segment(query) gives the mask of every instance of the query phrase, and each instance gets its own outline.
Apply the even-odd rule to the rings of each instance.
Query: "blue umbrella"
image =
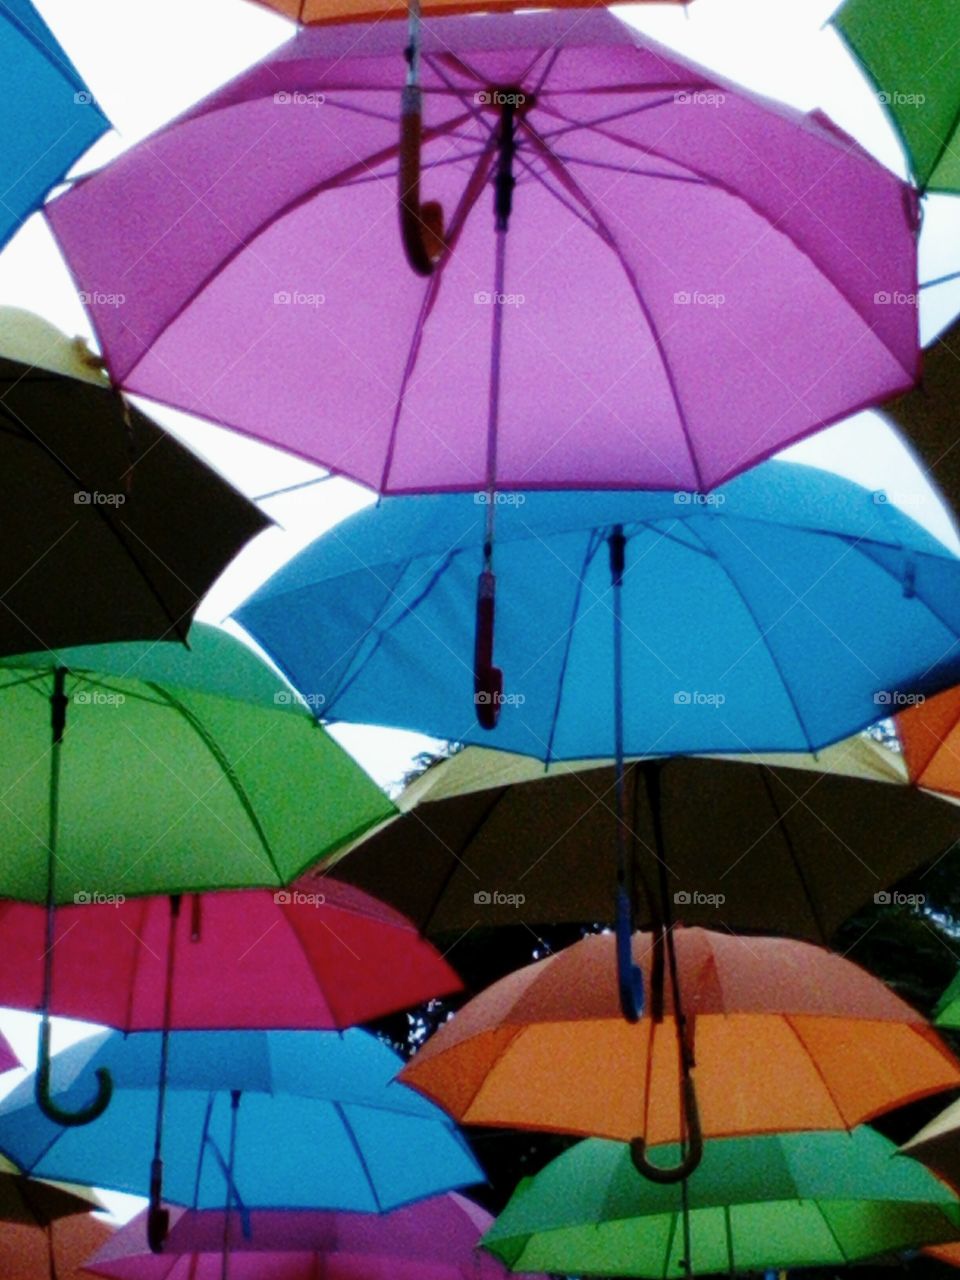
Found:
[[[486,732],[475,721],[472,655],[477,568],[484,531],[484,506],[468,494],[386,499],[331,530],[279,571],[239,611],[236,618],[328,719],[396,726],[550,759],[611,756],[621,711],[625,751],[641,756],[715,752],[814,751],[869,725],[911,695],[939,690],[960,677],[960,559],[879,495],[827,472],[787,463],[766,463],[710,495],[653,492],[512,494],[497,510],[497,653],[505,678],[498,727]],[[622,594],[622,697],[614,697],[616,631],[611,616]],[[625,564],[620,591],[612,585],[608,547],[616,560],[621,526]]]
[[[386,499],[326,534],[269,580],[236,615],[240,622],[327,718],[396,726],[554,760],[616,756],[617,914],[619,1003],[628,1021],[641,1016],[645,993],[631,953],[640,877],[628,844],[623,767],[624,753],[643,756],[715,752],[815,751],[870,724],[906,699],[942,688],[960,677],[960,560],[878,494],[827,472],[787,463],[766,463],[708,495],[686,492],[501,493],[496,495],[497,658],[503,675],[472,659],[476,575],[489,541],[489,494]],[[646,774],[657,859],[659,903],[650,902],[660,957],[650,1004],[655,1021],[663,1016],[665,982],[669,977],[683,1069],[690,1145],[669,1178],[680,1180],[696,1168],[702,1149],[673,945],[671,894],[656,764]],[[637,1151],[637,1165],[651,1179],[665,1177]]]
[[[170,1038],[166,1107],[165,1194],[170,1201],[200,1209],[328,1209],[378,1212],[483,1180],[483,1175],[455,1125],[443,1111],[393,1078],[403,1063],[393,1051],[369,1033],[355,1029],[344,1032],[174,1032]],[[33,1079],[27,1079],[0,1102],[0,1148],[33,1175],[147,1195],[158,1097],[161,1034],[103,1032],[56,1055],[57,1101],[71,1107],[86,1094],[90,1071],[105,1066],[115,1080],[112,1104],[97,1120],[82,1128],[62,1128],[48,1119],[35,1103]]]
[[[49,191],[62,180],[76,161],[111,126],[80,76],[29,0],[6,0],[0,9],[0,68],[4,89],[0,105],[0,135],[4,139],[0,159],[0,248],[7,242],[26,218],[40,207]]]

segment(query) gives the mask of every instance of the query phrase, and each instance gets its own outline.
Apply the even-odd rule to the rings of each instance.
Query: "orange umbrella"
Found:
[[[797,1130],[850,1129],[888,1110],[960,1084],[960,1066],[925,1020],[878,980],[845,959],[806,942],[681,928],[676,931],[677,980],[683,995],[703,1136],[720,1137]],[[562,952],[513,973],[472,1000],[421,1049],[400,1076],[465,1123],[671,1143],[682,1139],[681,1079],[670,985],[665,993],[662,1025],[648,1014],[632,1025],[623,1019],[618,1002],[614,935],[592,935]],[[632,952],[650,991],[652,935],[636,933]]]
[[[960,798],[960,686],[956,686],[900,712],[894,719],[911,781],[925,789]]]
[[[47,1228],[0,1223],[0,1275],[5,1280],[83,1280],[81,1268],[106,1242],[113,1230],[93,1214],[84,1214],[59,1220]]]

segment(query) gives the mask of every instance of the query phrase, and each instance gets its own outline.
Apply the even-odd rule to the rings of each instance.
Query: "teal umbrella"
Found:
[[[706,1141],[701,1165],[688,1180],[690,1272],[699,1274],[759,1271],[770,1268],[838,1266],[875,1255],[960,1237],[960,1204],[953,1192],[923,1165],[897,1154],[896,1147],[875,1131],[863,1125],[851,1132],[808,1132]],[[481,1243],[515,1271],[662,1278],[684,1276],[683,1188],[645,1180],[634,1168],[628,1144],[588,1138],[550,1163],[536,1177],[524,1180]]]

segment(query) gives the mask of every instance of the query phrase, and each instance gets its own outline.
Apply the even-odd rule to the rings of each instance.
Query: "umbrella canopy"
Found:
[[[0,1073],[20,1067],[22,1065],[18,1057],[4,1036],[0,1033]]]
[[[93,1214],[87,1213],[57,1221],[45,1229],[3,1227],[0,1231],[0,1270],[5,1280],[84,1280],[83,1264],[112,1236],[112,1228]]]
[[[32,213],[39,209],[50,190],[60,182],[84,152],[111,126],[80,76],[30,0],[5,0],[0,18],[0,70],[5,88],[0,113],[0,132],[4,139],[0,176],[3,199],[0,208],[0,248]]]
[[[934,1013],[934,1021],[937,1026],[953,1030],[960,1030],[960,974],[958,974],[950,984],[939,1000]]]
[[[896,716],[896,726],[911,779],[920,787],[956,798],[960,798],[960,695],[960,687],[955,687],[927,699],[920,699]]]
[[[174,1032],[170,1038],[166,1108],[168,1131],[164,1154],[166,1194],[173,1203],[222,1210],[230,1200],[242,1208],[328,1208],[379,1212],[481,1180],[482,1174],[454,1125],[443,1112],[394,1080],[401,1058],[369,1033],[353,1030],[344,1032]],[[67,1107],[88,1096],[87,1072],[106,1067],[114,1079],[113,1102],[99,1118],[81,1128],[63,1128],[49,1121],[34,1102],[33,1082],[29,1079],[0,1101],[0,1146],[31,1173],[146,1195],[156,1118],[161,1039],[159,1034],[103,1032],[55,1056],[56,1102]]]
[[[45,1228],[57,1220],[79,1214],[85,1214],[102,1206],[97,1197],[80,1188],[32,1179],[22,1174],[16,1165],[0,1155],[0,1241],[11,1227]]]
[[[911,172],[922,189],[960,194],[960,150],[957,145],[960,126],[960,14],[952,0],[926,0],[921,4],[895,0],[846,0],[833,20],[877,92],[904,147]]]
[[[258,0],[262,5],[302,24],[322,24],[340,22],[379,20],[386,18],[406,18],[408,14],[408,0]],[[476,10],[493,11],[540,7],[525,0],[484,0],[482,5],[475,0],[423,0],[422,10],[425,15],[451,14]],[[570,0],[564,0],[565,7],[578,7]],[[667,0],[673,3],[686,4],[689,0]],[[542,7],[557,7],[544,1]]]
[[[767,103],[683,61],[599,8],[585,11],[437,18],[424,23],[421,52],[424,186],[447,210],[450,252],[428,282],[409,272],[396,228],[398,85],[407,37],[401,23],[305,29],[260,64],[50,205],[49,220],[81,288],[116,383],[291,450],[385,493],[603,487],[705,490],[812,431],[913,384],[918,371],[914,193],[826,120]],[[99,294],[123,289],[124,308],[100,305]],[[899,305],[878,304],[886,289]]]
[[[952,846],[960,829],[956,808],[909,788],[902,757],[863,735],[813,756],[749,758],[742,761],[678,757],[661,766],[661,813],[676,915],[686,922],[826,940],[862,903]],[[415,779],[397,801],[401,813],[330,859],[336,877],[383,896],[431,936],[459,935],[476,926],[609,921],[615,873],[614,768],[567,761],[547,767],[527,757],[468,746]],[[643,762],[631,762],[626,769],[626,812],[640,880],[639,920],[651,923],[650,888],[657,883],[656,842]],[[710,839],[703,840],[704,813],[710,814]]]
[[[923,1018],[880,982],[851,962],[808,943],[680,928],[675,931],[679,983],[693,1043],[702,1130],[706,1137],[742,1136],[799,1129],[848,1129],[897,1106],[960,1084],[958,1064]],[[622,1017],[617,998],[614,935],[593,935],[490,986],[435,1033],[404,1070],[401,1077],[466,1123],[565,1132],[627,1140],[641,1135],[651,1144],[679,1141],[679,1070],[669,992],[662,1024],[647,1015],[632,1025]],[[650,984],[651,935],[635,934],[633,956]]]
[[[235,1280],[273,1276],[275,1266],[282,1280],[314,1280],[319,1274],[330,1280],[389,1280],[390,1275],[409,1280],[503,1280],[504,1266],[490,1254],[476,1250],[481,1235],[494,1222],[489,1212],[454,1192],[381,1214],[317,1212],[251,1212],[246,1236],[239,1216],[207,1211],[174,1210],[163,1255],[155,1256],[145,1252],[145,1222],[142,1214],[114,1236],[87,1265],[92,1274],[128,1280],[219,1280],[225,1239],[231,1257],[230,1274]]]
[[[61,908],[57,913],[55,940],[56,961],[49,1012],[131,1031],[158,1030],[166,1023],[177,1029],[334,1029],[363,1022],[460,988],[456,974],[408,920],[363,892],[327,877],[321,886],[306,884],[278,892],[255,890],[195,895],[182,905],[165,897],[138,898],[119,903],[91,903]],[[0,926],[5,960],[0,970],[0,1005],[31,1010],[42,1007],[45,917],[40,907],[0,902]],[[167,955],[174,950],[175,966],[171,984]]]
[[[54,895],[57,903],[115,902],[118,896],[253,886],[283,887],[319,858],[392,812],[392,806],[372,780],[319,728],[311,714],[246,646],[215,628],[195,626],[190,633],[191,650],[175,644],[101,646],[7,660],[0,668],[0,785],[6,801],[0,812],[0,894],[25,901],[44,902],[48,892],[50,852],[47,833],[50,804],[50,701],[59,672],[64,672],[65,728],[62,741]]]
[[[41,318],[15,309],[0,308],[0,455],[6,479],[4,502],[6,536],[0,578],[0,655],[78,644],[183,637],[202,596],[242,547],[269,524],[259,511],[220,476],[139,410],[129,408],[77,345]],[[0,33],[5,28],[9,6],[0,17]]]
[[[504,679],[498,727],[480,729],[470,664],[478,545],[483,536],[484,506],[465,494],[388,500],[349,519],[294,558],[237,611],[237,619],[276,660],[295,686],[320,698],[329,718],[394,725],[552,760],[611,756],[618,708],[623,708],[625,750],[636,755],[817,749],[873,722],[908,694],[935,692],[960,674],[960,562],[917,524],[872,493],[830,473],[788,463],[769,463],[729,483],[708,502],[680,502],[685,494],[532,494],[497,511],[498,648]],[[615,598],[607,546],[619,527],[626,539],[622,594],[623,697],[615,697]]]
[[[953,1186],[960,1186],[960,1099],[945,1109],[902,1147],[902,1151],[923,1162]]]
[[[759,1137],[707,1141],[702,1163],[688,1181],[691,1272],[698,1274],[729,1274],[792,1267],[843,1266],[854,1261],[931,1242],[956,1239],[960,1230],[960,1205],[955,1194],[922,1165],[897,1155],[895,1145],[865,1125],[851,1132],[786,1133]],[[652,1280],[683,1276],[680,1220],[683,1210],[681,1188],[650,1183],[635,1171],[627,1145],[590,1138],[558,1157],[532,1179],[524,1179],[484,1240],[483,1245],[515,1270],[539,1269],[561,1274],[647,1277]]]
[[[956,405],[960,399],[960,323],[955,323],[923,352],[922,386],[882,405],[883,412],[895,422],[913,446],[929,478],[944,494],[956,518],[960,510],[960,451],[956,447]]]

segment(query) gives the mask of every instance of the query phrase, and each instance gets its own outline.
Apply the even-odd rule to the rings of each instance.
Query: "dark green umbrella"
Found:
[[[832,20],[862,66],[890,117],[906,151],[911,172],[921,190],[960,193],[960,9],[955,0],[847,0]]]
[[[40,318],[18,310],[0,309],[0,461],[3,467],[3,554],[0,568],[0,655],[77,644],[184,637],[199,601],[240,549],[268,523],[258,509],[215,472],[143,413],[126,405],[88,354]]]
[[[920,1164],[897,1154],[896,1147],[875,1131],[863,1125],[851,1132],[808,1132],[706,1141],[701,1166],[688,1178],[690,1271],[695,1274],[728,1273],[792,1267],[838,1266],[884,1253],[960,1237],[960,1202],[951,1190]],[[634,1168],[628,1144],[588,1138],[550,1163],[536,1177],[524,1180],[481,1243],[515,1271],[648,1277],[653,1280],[684,1275],[683,1188],[646,1181]]]
[[[46,974],[37,1080],[40,1105],[61,1124],[85,1123],[103,1111],[110,1099],[109,1079],[103,1076],[97,1101],[80,1113],[67,1113],[49,1099],[49,1001],[54,953],[54,913],[57,903],[107,901],[132,895],[171,894],[226,888],[285,886],[316,861],[395,811],[381,790],[323,730],[311,712],[251,650],[221,630],[197,624],[188,635],[190,647],[164,642],[94,646],[4,659],[0,673],[0,896],[47,904]]]

